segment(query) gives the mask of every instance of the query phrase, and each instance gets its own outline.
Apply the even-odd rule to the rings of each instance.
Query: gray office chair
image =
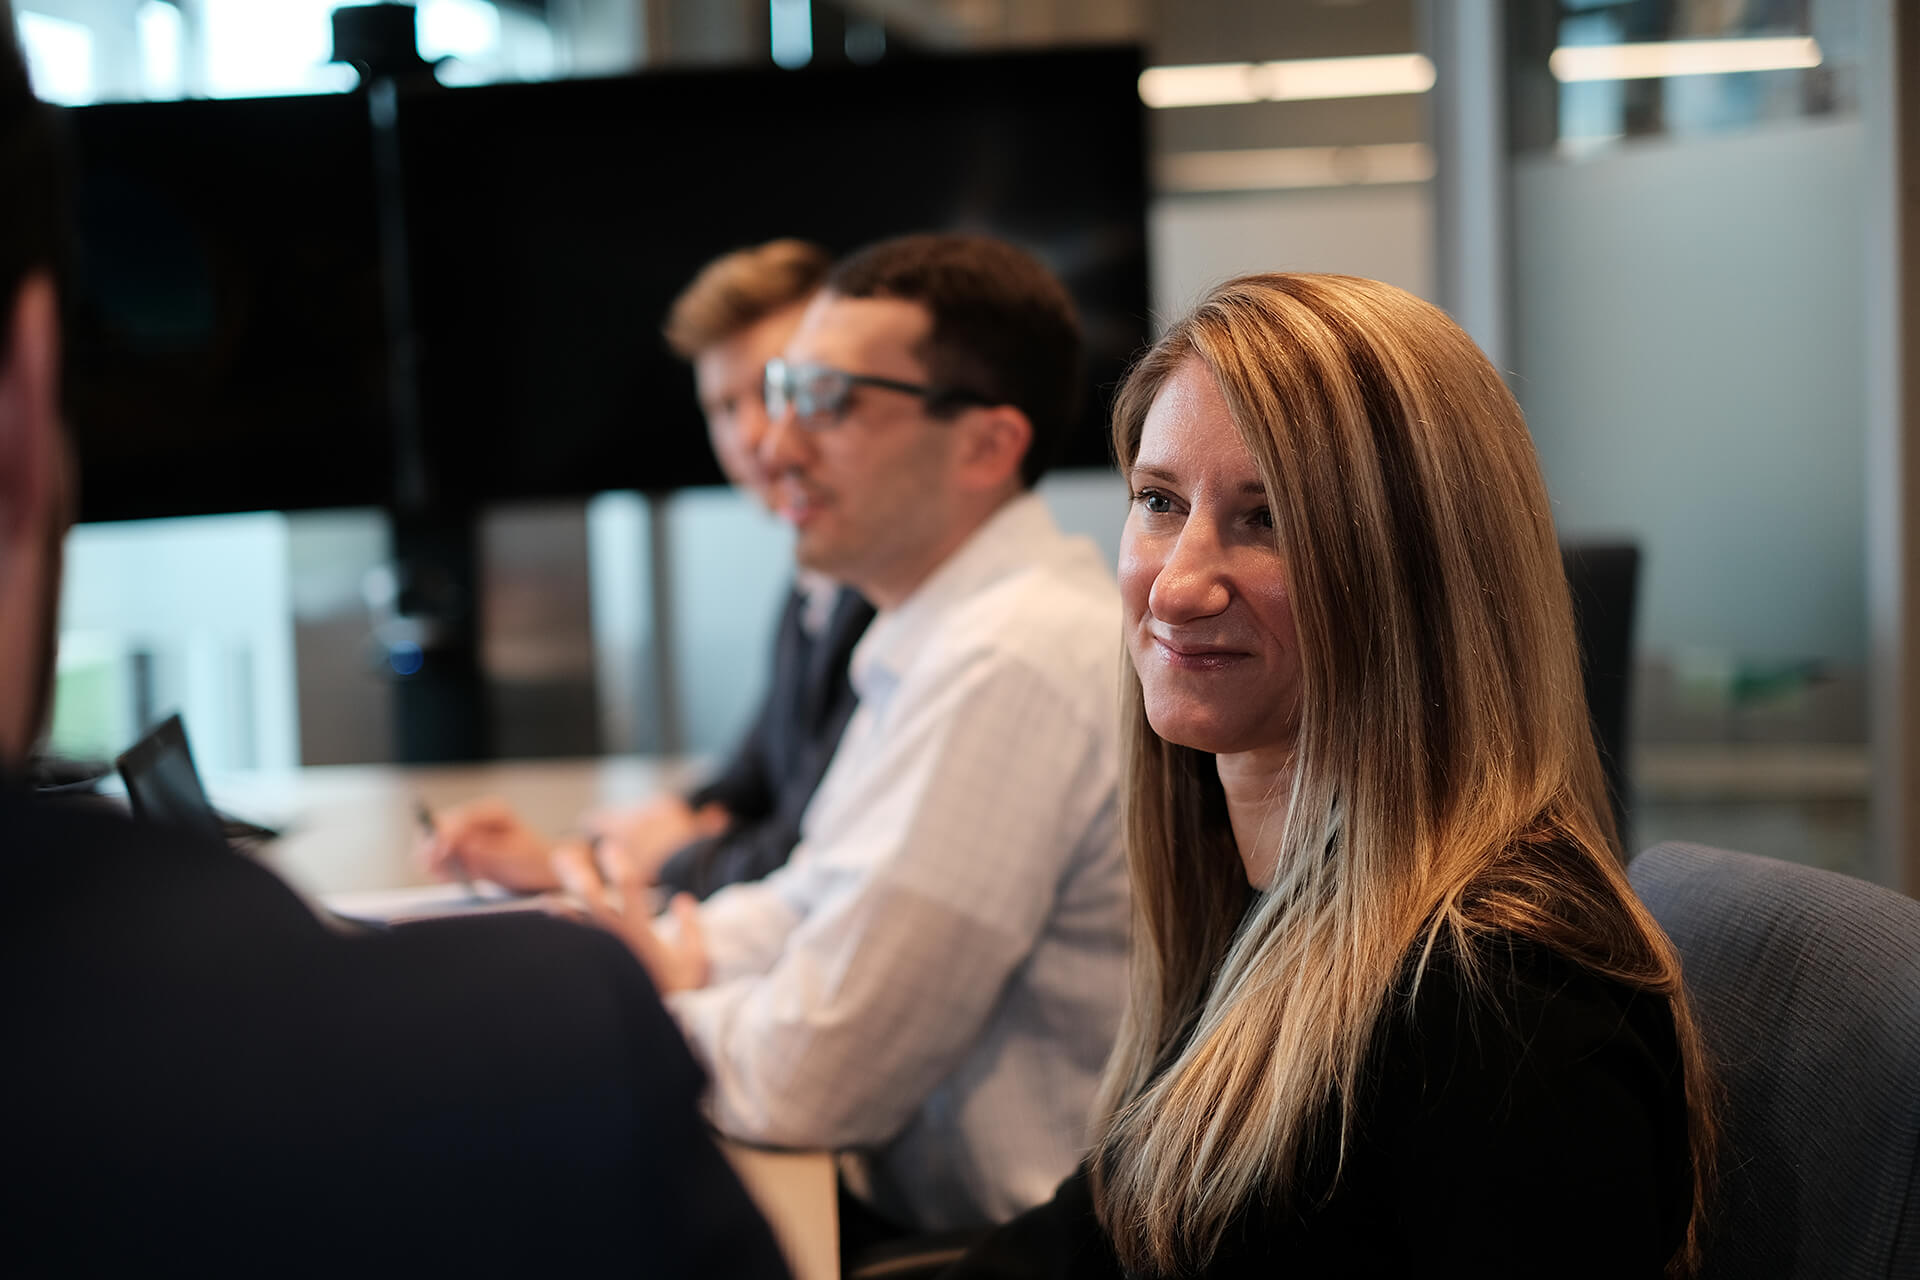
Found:
[[[1642,853],[1629,867],[1629,879],[1680,950],[1696,1015],[1725,1087],[1720,1193],[1703,1279],[1920,1277],[1920,902],[1849,877],[1760,857],[1683,844],[1662,844]]]
[[[1584,689],[1622,845],[1629,848],[1627,803],[1631,795],[1626,769],[1627,720],[1632,690],[1633,637],[1641,554],[1636,544],[1624,542],[1577,542],[1561,544],[1562,561],[1572,600],[1576,633],[1581,653]]]

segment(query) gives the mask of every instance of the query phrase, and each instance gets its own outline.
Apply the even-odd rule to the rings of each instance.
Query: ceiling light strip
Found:
[[[1549,56],[1549,70],[1562,83],[1656,78],[1806,68],[1821,65],[1823,55],[1816,40],[1810,37],[1765,38],[1673,41],[1584,46],[1560,46]]]
[[[1243,104],[1264,101],[1320,100],[1424,93],[1433,86],[1435,74],[1431,61],[1419,53],[1351,57],[1153,67],[1143,71],[1139,79],[1139,93],[1146,106],[1160,108]]]

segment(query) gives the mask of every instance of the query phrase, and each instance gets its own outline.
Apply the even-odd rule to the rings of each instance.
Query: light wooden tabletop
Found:
[[[439,809],[488,795],[503,797],[531,824],[558,837],[574,829],[585,810],[645,800],[662,788],[686,782],[696,772],[692,764],[647,757],[612,757],[603,759],[500,762],[447,766],[344,765],[212,776],[206,782],[216,804],[228,813],[281,828],[283,836],[258,852],[261,859],[304,892],[315,895],[401,888],[430,882],[413,855],[419,833],[417,804]]]

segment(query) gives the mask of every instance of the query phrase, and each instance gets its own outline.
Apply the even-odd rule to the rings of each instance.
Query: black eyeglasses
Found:
[[[956,388],[941,388],[872,375],[858,374],[816,363],[791,362],[775,357],[765,366],[763,394],[768,417],[778,419],[790,408],[803,426],[817,428],[836,424],[846,409],[855,387],[868,386],[914,395],[924,399],[930,414],[965,405],[989,405],[996,402],[980,394]]]

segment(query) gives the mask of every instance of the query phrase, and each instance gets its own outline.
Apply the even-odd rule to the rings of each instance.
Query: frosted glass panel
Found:
[[[203,770],[292,766],[300,762],[287,520],[279,514],[254,514],[80,526],[69,535],[61,623],[63,642],[55,714],[55,750],[94,757],[123,750],[149,721],[176,709],[184,713],[197,761]]]
[[[1643,548],[1631,736],[1641,744],[1864,743],[1866,735],[1865,466],[1865,265],[1861,126],[1850,121],[1782,126],[1737,135],[1637,142],[1580,162],[1532,156],[1515,162],[1516,391],[1529,415],[1563,536],[1628,535]]]
[[[1864,337],[1861,127],[1850,122],[1624,148],[1582,163],[1528,158],[1515,164],[1519,394],[1533,427],[1563,533],[1631,533],[1647,550],[1639,638],[1645,651],[1674,654],[1700,650],[1768,659],[1864,660]]]
[[[730,489],[685,490],[665,500],[673,612],[669,623],[676,669],[675,696],[686,751],[711,754],[727,749],[745,729],[762,695],[770,666],[773,635],[792,574],[792,537],[787,527]]]
[[[1192,306],[1207,289],[1236,275],[1283,270],[1353,274],[1383,280],[1425,297],[1432,297],[1432,196],[1427,183],[1314,191],[1164,197],[1153,202],[1149,214],[1153,304],[1157,328]]]
[[[600,733],[605,750],[615,753],[659,750],[652,603],[649,593],[650,534],[647,501],[635,492],[614,492],[597,495],[586,505],[591,619],[601,720]]]

